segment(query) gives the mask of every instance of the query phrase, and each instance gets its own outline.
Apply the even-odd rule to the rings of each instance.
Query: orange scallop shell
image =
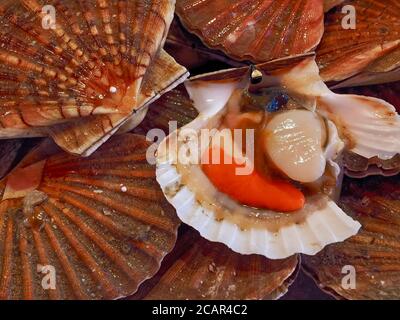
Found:
[[[308,273],[312,275],[322,288],[343,298],[350,299],[400,299],[400,176],[392,178],[370,178],[360,181],[350,181],[347,185],[341,200],[342,206],[350,213],[361,222],[363,226],[361,232],[352,238],[342,243],[329,246],[324,251],[313,257],[304,257],[303,266]],[[350,286],[351,282],[345,276],[350,275],[349,266],[355,268],[355,286]]]
[[[149,144],[142,136],[127,134],[111,139],[89,158],[78,158],[59,151],[53,152],[49,142],[30,153],[15,170],[0,183],[0,195],[3,199],[0,203],[0,299],[113,299],[130,295],[135,292],[140,284],[158,271],[161,261],[175,244],[179,222],[172,207],[165,201],[155,179],[155,168],[147,163],[146,154]],[[53,267],[55,278],[54,289],[42,285],[46,273],[41,272],[41,266]]]
[[[193,103],[190,99],[184,85],[179,85],[178,87],[166,93],[159,99],[149,106],[148,115],[140,125],[134,131],[137,133],[146,135],[151,129],[161,129],[167,136],[169,133],[169,127],[172,122],[176,123],[177,128],[179,128],[194,120],[198,115],[198,111],[194,108]]]
[[[287,56],[305,53],[314,49],[319,43],[323,33],[323,22],[324,16],[322,0],[302,0],[296,1],[274,0],[242,0],[238,1],[220,0],[178,0],[176,4],[176,11],[181,20],[188,30],[198,35],[208,47],[221,50],[230,57],[239,60],[249,60],[253,62],[263,62]]]
[[[89,155],[125,123],[134,111],[138,111],[165,91],[182,81],[187,75],[186,69],[177,64],[162,48],[174,13],[174,2],[167,0],[117,1],[95,0],[75,1],[5,0],[0,5],[0,138],[43,136],[52,136],[58,145],[70,153]]]
[[[400,43],[400,16],[399,3],[394,0],[348,0],[326,15],[325,24],[325,32],[317,51],[317,61],[321,70],[321,75],[324,80],[330,82],[340,82],[346,79],[351,78],[343,84],[347,86],[388,82],[400,79],[399,65]],[[342,8],[349,5],[354,8],[356,25],[354,29],[343,28],[343,23],[347,23],[347,13],[342,13]]]
[[[241,255],[232,251],[223,244],[211,242],[201,237],[197,231],[187,228],[179,238],[175,249],[166,259],[159,273],[154,278],[143,284],[138,294],[133,298],[143,298],[152,300],[185,299],[206,300],[216,299],[220,300],[243,299],[275,299],[284,295],[296,276],[299,259],[298,255],[282,260],[269,260],[261,256],[253,255]]]

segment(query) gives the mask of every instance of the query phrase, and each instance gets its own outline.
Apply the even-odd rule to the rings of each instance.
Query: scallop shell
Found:
[[[143,121],[135,130],[136,133],[146,135],[148,134],[150,130],[157,129],[161,129],[167,136],[170,130],[169,127],[172,121],[176,122],[177,128],[179,128],[193,121],[198,115],[198,111],[194,108],[193,103],[190,99],[184,85],[179,85],[178,87],[166,93],[159,99],[149,106],[148,115]]]
[[[22,145],[22,140],[14,139],[15,140],[0,141],[0,164],[1,162],[0,171],[0,179],[10,170],[18,154],[19,149]]]
[[[344,164],[346,171],[346,175],[357,178],[361,178],[372,175],[377,175],[392,176],[400,173],[400,154],[391,159],[387,160],[382,160],[375,157],[371,159],[367,159],[352,152],[347,152],[344,156]],[[400,112],[400,100],[397,93],[400,89],[400,83],[398,82],[388,84],[371,86],[338,89],[338,92],[348,94],[354,94],[368,96],[384,100],[393,105],[398,113]]]
[[[159,1],[147,0],[139,2],[94,0],[78,1],[7,0],[0,5],[0,85],[1,89],[0,110],[0,138],[43,136],[51,136],[66,151],[77,154],[89,155],[126,122],[133,112],[140,110],[166,90],[178,84],[187,76],[186,70],[180,66],[167,54],[161,50],[173,17],[174,1],[165,0]],[[52,10],[55,15],[55,21],[51,21]]]
[[[203,204],[200,196],[185,183],[172,148],[165,148],[166,144],[172,141],[173,146],[177,135],[173,134],[161,144],[158,151],[157,162],[157,180],[161,186],[168,200],[174,205],[181,220],[198,230],[202,236],[209,240],[224,243],[233,250],[242,254],[260,254],[272,259],[280,259],[288,257],[296,253],[315,254],[328,244],[344,240],[357,233],[360,225],[349,217],[332,201],[326,198],[326,206],[319,208],[314,208],[312,213],[302,221],[284,226],[275,231],[262,228],[255,228],[251,227],[243,228],[227,219],[220,219],[208,204],[206,197]],[[263,85],[280,85],[293,94],[311,101],[309,108],[316,108],[317,98],[333,98],[337,97],[323,83],[318,76],[318,69],[312,57],[296,57],[289,59],[283,59],[255,66],[264,73]],[[186,84],[195,106],[200,112],[198,118],[183,128],[197,129],[209,126],[208,122],[218,121],[217,115],[221,113],[232,93],[243,78],[249,76],[251,68],[240,68],[196,77]],[[230,212],[236,202],[227,200],[230,204],[225,209]],[[184,140],[181,145],[190,144],[190,140]],[[211,190],[210,186],[206,185],[204,189]],[[298,78],[298,74],[304,74],[303,78]],[[200,184],[207,183],[203,180]]]
[[[363,226],[361,232],[356,236],[342,243],[333,245],[314,257],[305,257],[303,263],[305,270],[326,290],[333,293],[337,296],[348,299],[374,300],[379,299],[400,299],[400,256],[399,252],[400,234],[400,183],[399,176],[392,178],[369,178],[362,181],[350,181],[341,200],[342,205],[356,218],[360,220]],[[351,282],[347,276],[354,271],[355,277],[355,288]]]
[[[248,256],[243,256],[232,251],[224,245],[210,242],[200,236],[197,231],[190,229],[179,237],[177,246],[165,261],[158,275],[140,288],[141,296],[135,297],[153,300],[209,300],[276,299],[285,294],[297,274],[300,256],[293,256],[284,260],[269,260],[261,256],[254,255]]]
[[[380,85],[364,86],[348,88],[343,88],[335,91],[344,94],[354,94],[359,95],[368,96],[384,100],[389,103],[393,105],[398,113],[400,113],[400,97],[397,95],[400,90],[400,82],[394,82],[392,83],[382,84]]]
[[[208,47],[221,50],[230,57],[239,60],[249,60],[255,62],[262,62],[286,56],[305,53],[314,49],[319,43],[323,33],[323,0],[285,1],[255,0],[230,1],[226,0],[203,0],[199,1],[189,0],[177,0],[176,11],[182,22],[189,30],[199,36]]]
[[[244,63],[233,60],[228,57],[220,51],[211,49],[205,46],[198,37],[186,31],[177,17],[175,17],[172,23],[166,40],[165,49],[177,62],[190,70],[196,71],[197,69],[201,68],[202,72],[208,71],[211,72],[210,67],[218,70],[231,66],[237,67],[245,65]]]
[[[5,299],[112,299],[129,295],[135,292],[140,284],[158,271],[161,260],[175,245],[179,223],[172,207],[164,199],[155,180],[155,169],[146,160],[146,152],[150,143],[142,136],[126,134],[111,139],[92,156],[82,159],[59,151],[49,140],[30,153],[12,173],[0,183],[0,272],[0,298]],[[43,284],[45,275],[55,275],[55,289],[51,290]]]
[[[325,22],[325,32],[317,51],[317,59],[321,72],[321,77],[328,82],[340,82],[340,86],[350,86],[394,81],[400,79],[399,65],[400,27],[399,19],[400,13],[397,1],[371,0],[359,0],[351,1],[347,0],[338,8],[327,14]],[[342,13],[342,8],[347,5],[354,6],[356,15],[356,24],[355,29],[344,28],[342,24],[347,22],[346,14]],[[344,79],[350,79],[341,83]]]

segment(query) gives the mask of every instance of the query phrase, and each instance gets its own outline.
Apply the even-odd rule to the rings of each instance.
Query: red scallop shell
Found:
[[[178,0],[176,4],[176,12],[187,29],[199,36],[208,47],[221,50],[230,57],[239,60],[249,60],[253,62],[263,62],[287,56],[305,53],[314,49],[319,43],[323,33],[323,22],[324,16],[322,0],[300,0],[296,1],[276,0],[241,0],[237,1],[223,0]]]
[[[369,84],[392,81],[400,79],[400,73],[396,71],[393,75],[389,72],[399,68],[400,26],[400,6],[397,0],[348,0],[326,15],[325,24],[325,32],[320,44],[317,49],[317,61],[321,71],[321,75],[324,80],[330,82],[339,82],[354,76],[355,78],[348,81],[347,86],[362,84]],[[356,20],[355,30],[344,28],[342,22],[347,22],[346,14],[341,11],[346,6],[354,9]]]

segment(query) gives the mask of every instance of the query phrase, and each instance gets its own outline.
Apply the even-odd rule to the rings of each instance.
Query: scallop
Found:
[[[400,79],[400,67],[399,63],[400,49],[400,28],[398,3],[394,1],[370,0],[360,0],[350,1],[346,0],[335,9],[326,14],[324,35],[317,50],[317,61],[321,71],[321,76],[325,81],[334,83],[340,87],[349,87],[363,85],[392,82]],[[342,13],[343,7],[351,9]]]
[[[142,135],[125,134],[112,138],[88,158],[80,158],[61,151],[49,138],[28,154],[17,167],[0,182],[0,299],[115,299],[134,294],[141,283],[156,273],[164,256],[172,250],[175,244],[179,222],[173,209],[164,199],[155,179],[155,167],[147,163],[146,154],[150,144]],[[43,286],[45,276],[54,278]]]
[[[201,1],[189,0],[178,0],[176,7],[177,15],[190,32],[195,33],[208,47],[221,50],[227,55],[237,60],[249,60],[253,62],[263,62],[282,57],[310,52],[317,46],[321,39],[323,32],[324,9],[322,0],[283,1],[257,0],[232,1],[226,0],[205,0]]]
[[[323,148],[327,134],[325,124],[318,115],[313,112],[306,110],[290,110],[292,111],[283,112],[273,118],[268,124],[265,129],[265,149],[266,153],[277,167],[285,173],[290,178],[296,181],[306,183],[315,181],[322,177],[325,171],[326,165],[326,160]]]
[[[297,275],[300,261],[300,257],[296,255],[283,260],[271,260],[259,255],[244,256],[234,252],[222,244],[211,242],[201,237],[198,232],[190,228],[183,231],[174,250],[171,254],[172,259],[164,263],[157,283],[150,281],[146,283],[135,298],[143,298],[153,300],[210,300],[214,299],[221,300],[267,300],[277,299],[285,294]]]
[[[312,257],[306,257],[303,261],[303,267],[315,280],[321,287],[341,299],[362,300],[398,300],[400,296],[400,268],[399,264],[400,258],[399,252],[400,232],[400,181],[398,176],[391,178],[369,178],[361,180],[350,180],[346,183],[341,201],[341,205],[354,217],[359,220],[363,226],[359,234],[343,243],[333,245],[317,255]],[[348,275],[355,274],[357,284],[353,287],[349,280],[344,287],[342,281],[344,273]]]
[[[186,82],[185,86],[199,114],[192,122],[174,132],[160,144],[157,154],[157,180],[169,202],[176,208],[178,215],[183,222],[195,228],[205,238],[211,241],[224,243],[234,251],[243,254],[259,254],[271,259],[284,259],[296,253],[315,255],[327,245],[343,241],[357,234],[362,225],[348,215],[335,202],[341,182],[342,170],[340,158],[343,152],[352,152],[368,160],[375,158],[384,161],[393,161],[400,153],[398,139],[400,127],[400,117],[393,106],[379,99],[361,96],[336,94],[329,90],[320,77],[318,68],[313,56],[304,55],[263,63],[252,68],[246,67],[197,76]],[[256,140],[255,149],[262,152],[263,166],[257,165],[260,158],[256,156],[254,160],[257,175],[256,180],[262,175],[270,179],[279,179],[303,192],[305,200],[302,208],[290,212],[270,207],[261,208],[243,202],[243,196],[252,189],[252,193],[263,192],[253,186],[254,180],[242,179],[240,200],[237,192],[230,192],[229,188],[221,189],[219,180],[212,179],[198,162],[182,162],[176,149],[190,150],[195,143],[196,135],[185,135],[186,131],[201,133],[203,129],[223,129],[230,123],[242,123],[241,128],[262,128],[262,140]],[[267,111],[271,95],[279,90],[289,96],[289,103],[277,110]],[[257,84],[250,84],[255,70],[261,75]],[[242,108],[248,108],[262,117],[250,117]],[[268,192],[264,192],[263,197],[272,197]]]
[[[70,153],[88,156],[122,127],[128,130],[139,124],[147,112],[147,106],[165,92],[182,82],[187,76],[187,71],[162,49],[174,12],[175,2],[167,0],[119,1],[54,1],[50,3],[40,0],[3,1],[0,6],[0,139],[50,136],[61,148]],[[55,22],[50,16],[54,10]]]

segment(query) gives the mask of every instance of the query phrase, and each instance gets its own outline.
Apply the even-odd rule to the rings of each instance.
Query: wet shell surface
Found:
[[[305,53],[314,49],[319,43],[323,33],[323,0],[284,1],[280,0],[249,0],[239,1],[217,0],[203,0],[199,1],[189,0],[178,0],[176,4],[176,11],[182,22],[188,30],[196,34],[208,47],[221,50],[229,56],[237,60],[249,60],[253,62],[262,62],[286,56]]]
[[[296,253],[315,254],[328,244],[342,241],[358,232],[360,225],[349,217],[332,201],[326,196],[318,206],[311,199],[305,216],[291,220],[290,215],[246,208],[226,195],[221,194],[195,165],[180,164],[175,153],[165,146],[171,142],[173,146],[178,135],[170,135],[158,149],[157,178],[168,200],[174,205],[181,220],[197,229],[203,237],[209,240],[223,243],[235,251],[244,254],[259,254],[274,259],[283,259]],[[224,111],[236,87],[250,71],[242,68],[196,77],[185,85],[200,114],[196,119],[182,129],[212,128],[218,121],[219,117]],[[305,105],[313,110],[319,110],[320,102],[317,98],[323,98],[323,101],[338,98],[323,83],[318,76],[318,70],[312,58],[296,58],[275,61],[257,66],[258,70],[264,70],[264,83],[284,86],[292,95],[308,100],[313,102]],[[191,145],[190,139],[178,138],[178,147]],[[266,223],[273,221],[273,228],[263,226],[264,214],[271,214]],[[337,174],[340,169],[331,161],[333,171]],[[304,78],[298,79],[297,74],[304,74]],[[334,117],[327,117],[333,121],[339,121]],[[329,105],[335,105],[330,100]]]
[[[179,237],[176,248],[164,261],[159,273],[151,280],[143,284],[140,290],[141,298],[159,300],[177,299],[182,300],[208,300],[215,299],[219,300],[266,299],[276,299],[285,294],[296,275],[300,258],[296,255],[284,260],[269,260],[261,256],[254,255],[248,256],[241,255],[232,251],[224,245],[208,241],[200,236],[198,232],[190,228]]]
[[[400,255],[399,251],[400,235],[400,181],[398,176],[390,179],[376,178],[370,178],[358,181],[349,181],[340,204],[357,219],[362,223],[363,227],[358,235],[342,243],[330,246],[314,257],[303,257],[303,267],[316,280],[320,287],[342,298],[367,300],[374,299],[400,299]],[[343,277],[347,275],[354,275],[353,281],[348,277],[342,282]]]
[[[88,155],[94,151],[124,124],[131,129],[144,118],[146,105],[183,80],[187,75],[186,69],[177,64],[162,48],[174,13],[174,1],[167,0],[121,1],[73,1],[5,0],[0,5],[0,138],[43,136],[52,136],[58,145],[70,153]],[[50,18],[55,14],[55,21]]]
[[[165,201],[155,179],[155,168],[147,163],[146,154],[149,143],[142,136],[127,134],[111,139],[92,156],[82,159],[59,151],[48,141],[30,153],[0,184],[0,285],[0,299],[113,299],[133,294],[141,283],[155,274],[158,270],[162,259],[175,245],[179,222],[172,207]],[[55,276],[54,280],[42,280],[49,272]],[[54,285],[54,291],[48,288]]]
[[[327,82],[339,82],[341,86],[350,86],[389,82],[400,79],[399,65],[400,27],[399,19],[400,15],[399,1],[371,0],[356,0],[354,1],[345,1],[339,6],[327,14],[325,21],[325,32],[317,51],[317,59],[321,72],[321,77]],[[347,10],[342,13],[343,7]]]

